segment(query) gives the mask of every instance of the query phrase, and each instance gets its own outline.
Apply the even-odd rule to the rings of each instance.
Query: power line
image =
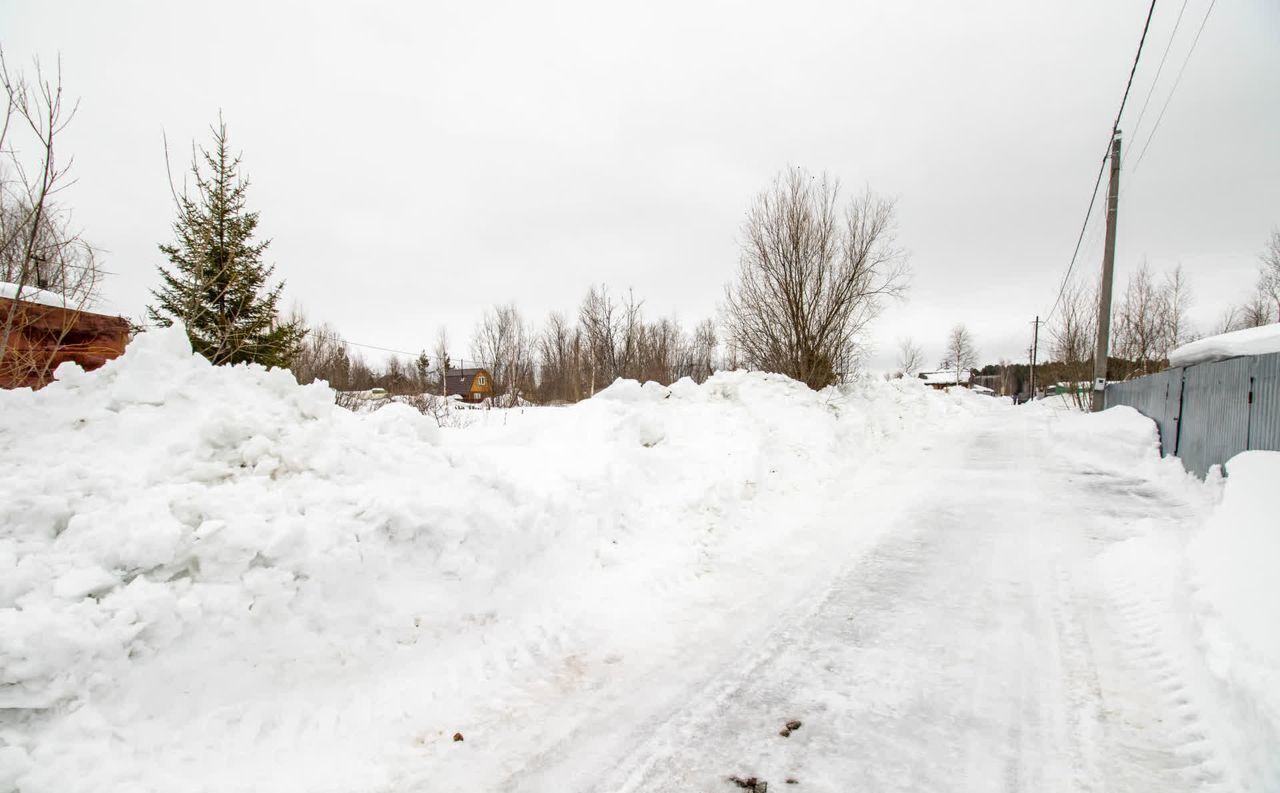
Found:
[[[1141,163],[1145,154],[1153,139],[1181,80],[1186,68],[1207,23],[1209,17],[1217,1],[1211,0],[1208,8],[1189,49],[1168,96],[1154,125],[1132,169],[1135,173]]]
[[[1152,0],[1140,39],[1126,87],[1112,130],[1112,137],[1119,131],[1119,123],[1125,107],[1134,79],[1156,4],[1156,0]]]
[[[1084,221],[1082,224],[1071,260],[1064,276],[1054,303],[1042,322],[1048,323],[1052,318],[1064,295],[1080,250],[1088,225],[1091,219],[1103,173],[1110,153],[1102,159]]]
[[[307,334],[312,337],[318,337],[350,346],[407,356],[414,359],[424,356],[439,363],[445,359],[437,355],[425,353],[425,351],[412,352],[351,341],[341,336],[330,334],[319,333],[310,329]],[[457,358],[457,364],[467,364],[467,359]],[[450,369],[466,368],[456,365],[451,365]],[[477,363],[475,360],[470,363]]]
[[[1167,44],[1138,117],[1131,129],[1131,134],[1135,135],[1140,126],[1148,107],[1174,41],[1189,0],[1183,0]]]
[[[407,356],[414,359],[424,356],[438,363],[443,360],[440,356],[425,353],[425,351],[412,352],[351,341],[341,336],[317,332],[313,330],[308,330],[307,335],[313,338],[320,338],[350,346]],[[141,327],[149,329],[160,326],[145,322],[140,323]],[[458,364],[466,364],[468,359],[456,358]],[[466,368],[458,365],[451,365],[450,369]],[[470,363],[477,363],[475,360]]]
[[[1082,242],[1096,202],[1097,192],[1111,152],[1112,142],[1119,131],[1119,123],[1125,108],[1156,5],[1156,0],[1151,0],[1148,12],[1126,86],[1097,175],[1088,208],[1068,267],[1053,305],[1043,321],[1048,322],[1052,317],[1064,294],[1079,253]]]

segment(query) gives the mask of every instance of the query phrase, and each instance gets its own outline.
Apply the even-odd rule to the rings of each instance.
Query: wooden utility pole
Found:
[[[1030,399],[1034,401],[1036,392],[1036,386],[1035,373],[1038,354],[1038,332],[1040,321],[1037,314],[1034,322],[1032,351],[1030,365]]]
[[[1094,379],[1092,409],[1096,412],[1104,409],[1104,397],[1107,375],[1113,277],[1121,154],[1121,134],[1118,129],[1113,132],[1111,155],[1111,167],[1106,220],[1106,231],[1097,327],[1098,331],[1094,363]]]

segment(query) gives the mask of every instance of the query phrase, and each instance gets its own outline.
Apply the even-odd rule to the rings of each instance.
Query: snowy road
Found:
[[[756,777],[779,789],[791,778],[805,790],[1111,791],[1196,790],[1220,780],[1182,678],[1181,660],[1156,622],[1142,619],[1142,598],[1115,596],[1116,582],[1099,576],[1098,553],[1155,521],[1177,522],[1185,510],[1176,495],[1124,472],[1060,462],[1046,417],[1018,420],[1004,414],[935,441],[914,465],[895,469],[908,481],[880,481],[875,485],[910,501],[875,546],[828,580],[813,580],[813,590],[762,634],[716,659],[721,665],[705,677],[689,680],[698,652],[676,653],[670,666],[622,683],[628,692],[573,699],[579,720],[559,741],[520,761],[501,790],[734,790],[728,776]],[[789,738],[778,733],[790,718],[803,723]]]

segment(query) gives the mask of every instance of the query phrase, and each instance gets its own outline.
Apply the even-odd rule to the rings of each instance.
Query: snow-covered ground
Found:
[[[0,792],[61,793],[120,791],[475,791],[737,790],[727,777],[796,780],[803,790],[1272,790],[1280,786],[1280,658],[1273,621],[1280,585],[1266,567],[1275,557],[1275,455],[1252,453],[1231,462],[1229,479],[1200,482],[1157,454],[1153,425],[1124,407],[1094,417],[931,389],[909,379],[813,392],[781,377],[736,372],[669,388],[621,382],[577,407],[491,411],[465,429],[444,429],[402,404],[360,416],[337,408],[325,386],[296,387],[288,373],[207,366],[174,330],[143,334],[124,357],[89,375],[68,366],[46,390],[0,393]],[[803,723],[786,738],[778,733],[790,718]]]

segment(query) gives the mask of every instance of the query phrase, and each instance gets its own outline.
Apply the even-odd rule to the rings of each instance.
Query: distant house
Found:
[[[482,368],[449,369],[446,379],[446,396],[459,396],[464,400],[470,402],[479,402],[493,395],[493,380],[489,370]]]
[[[965,388],[970,388],[971,371],[962,369],[959,373],[958,382],[956,370],[947,370],[927,372],[921,372],[916,376],[924,381],[926,385],[939,390],[958,385]]]
[[[95,369],[122,354],[128,342],[130,329],[127,321],[120,317],[88,312],[64,305],[60,296],[36,289],[19,289],[11,284],[0,284],[0,338],[7,324],[9,332],[0,360],[0,388],[42,387],[53,380],[53,372],[62,362],[73,361],[86,370]]]

